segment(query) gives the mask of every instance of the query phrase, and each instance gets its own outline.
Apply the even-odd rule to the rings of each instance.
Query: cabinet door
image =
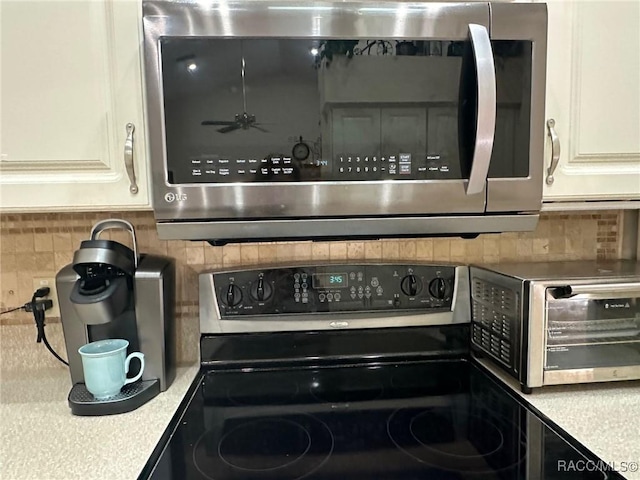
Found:
[[[547,177],[552,155],[551,142],[548,135],[545,156],[545,172],[544,201],[639,199],[640,192],[640,0],[616,1],[608,0],[586,1],[550,0],[548,4],[549,20],[546,107],[546,118],[555,120],[554,128],[559,138],[561,155],[551,183]]]
[[[0,5],[2,71],[1,94],[0,195],[2,211],[87,210],[102,208],[142,208],[149,205],[145,151],[145,135],[141,78],[141,8],[139,2],[110,0],[24,1],[3,0]],[[132,189],[125,164],[125,143],[128,123],[133,124],[133,162],[138,190]]]

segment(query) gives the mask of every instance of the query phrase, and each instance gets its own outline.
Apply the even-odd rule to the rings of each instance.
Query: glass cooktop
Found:
[[[464,360],[431,360],[425,361],[276,369],[204,370],[195,381],[188,404],[167,432],[165,448],[159,447],[140,478],[217,480],[372,479],[511,479],[592,479],[623,478],[613,472],[605,472],[606,465],[585,451],[580,451],[524,406],[478,367]]]

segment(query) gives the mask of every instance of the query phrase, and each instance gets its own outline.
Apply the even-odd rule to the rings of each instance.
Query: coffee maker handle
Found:
[[[137,243],[134,228],[130,222],[120,219],[106,219],[95,224],[91,231],[91,240],[96,240],[100,233],[109,229],[123,229],[129,231],[132,237],[134,256],[134,266],[137,270],[138,264]]]

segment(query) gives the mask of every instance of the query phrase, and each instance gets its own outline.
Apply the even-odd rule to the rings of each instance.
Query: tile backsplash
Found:
[[[135,225],[139,252],[166,255],[175,258],[177,269],[177,318],[180,326],[179,355],[183,360],[195,359],[197,344],[198,289],[197,276],[199,272],[208,269],[231,268],[255,264],[334,260],[356,261],[361,260],[458,262],[463,263],[509,261],[552,261],[582,259],[614,259],[619,257],[621,245],[621,211],[606,212],[554,213],[543,214],[535,232],[480,235],[475,239],[445,238],[328,242],[293,242],[233,244],[214,248],[205,242],[163,241],[158,239],[152,212],[122,212],[19,214],[0,215],[0,311],[22,305],[32,297],[34,277],[54,277],[57,271],[72,261],[73,254],[82,240],[88,239],[91,228],[97,221],[107,218],[123,218]],[[17,312],[0,316],[2,324],[33,323],[29,313]],[[104,236],[131,245],[127,232],[107,231]],[[189,342],[195,342],[194,350],[188,347]]]

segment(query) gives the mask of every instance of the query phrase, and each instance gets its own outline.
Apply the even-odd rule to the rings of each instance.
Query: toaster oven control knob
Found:
[[[226,304],[230,307],[234,307],[241,303],[242,297],[242,293],[240,288],[234,284],[230,284],[227,288],[226,295]]]
[[[266,283],[261,275],[257,281],[252,284],[251,291],[251,295],[253,299],[261,302],[267,300],[271,297],[272,293],[272,289],[271,285],[267,282]]]
[[[404,277],[401,281],[401,289],[404,294],[411,297],[416,296],[422,288],[422,286],[420,281],[415,275],[411,274]]]
[[[446,295],[447,286],[445,280],[441,278],[435,278],[430,282],[429,287],[429,291],[432,297],[439,299],[444,299]]]

